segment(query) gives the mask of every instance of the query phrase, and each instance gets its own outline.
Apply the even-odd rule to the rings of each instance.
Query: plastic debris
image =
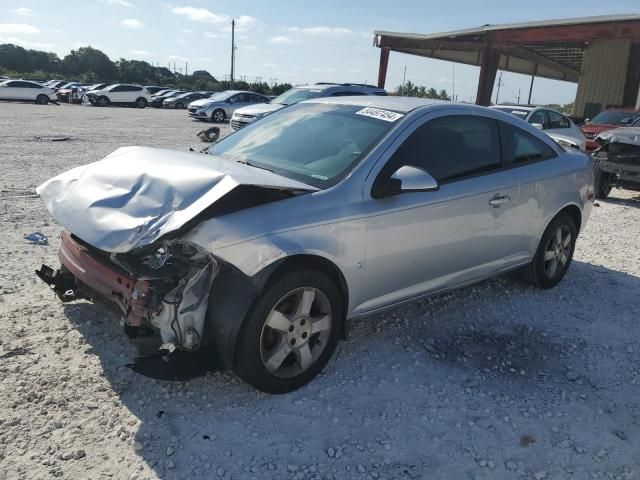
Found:
[[[33,244],[40,245],[47,245],[48,243],[48,237],[40,232],[35,232],[28,235],[25,235],[24,238],[26,240]]]

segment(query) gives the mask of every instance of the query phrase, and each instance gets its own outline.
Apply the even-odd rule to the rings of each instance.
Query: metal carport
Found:
[[[633,107],[637,105],[640,82],[640,15],[630,14],[543,21],[500,25],[486,25],[477,28],[434,34],[422,34],[375,31],[374,44],[381,49],[378,82],[379,87],[385,86],[389,55],[391,51],[460,63],[480,67],[476,104],[490,105],[497,70],[529,75],[538,77],[579,83],[573,114],[579,115],[591,114],[609,106]]]

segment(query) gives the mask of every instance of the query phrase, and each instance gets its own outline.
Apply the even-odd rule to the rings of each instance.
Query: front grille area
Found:
[[[236,130],[243,128],[245,125],[246,127],[246,123],[236,121],[232,120],[231,123],[232,128]]]

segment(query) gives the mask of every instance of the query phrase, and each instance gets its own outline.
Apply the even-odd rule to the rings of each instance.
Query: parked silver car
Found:
[[[47,181],[36,190],[53,217],[69,231],[62,236],[59,271],[45,266],[37,273],[64,300],[105,298],[120,311],[127,332],[151,325],[159,330],[166,350],[193,350],[208,342],[212,344],[225,365],[257,389],[277,393],[291,391],[310,381],[326,365],[345,329],[345,320],[370,314],[421,297],[466,285],[517,268],[526,281],[546,289],[560,283],[571,263],[577,237],[593,208],[593,170],[591,158],[578,151],[566,152],[542,132],[510,115],[480,107],[419,99],[365,96],[315,99],[285,108],[221,140],[208,150],[209,155],[136,147],[122,148],[97,163],[81,166]]]
[[[209,120],[218,123],[220,123],[230,118],[237,109],[251,105],[268,103],[270,98],[253,92],[230,90],[216,94],[209,98],[195,101],[189,104],[188,109],[188,115],[197,120]]]
[[[490,107],[511,114],[522,119],[550,136],[557,142],[564,147],[575,148],[586,151],[587,140],[581,129],[575,125],[571,119],[559,112],[545,107],[540,107],[524,105],[498,105]]]

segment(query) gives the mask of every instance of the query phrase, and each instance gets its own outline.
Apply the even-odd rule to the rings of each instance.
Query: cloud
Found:
[[[126,7],[132,7],[132,4],[129,2],[125,0],[106,0],[106,3],[113,5],[118,5]]]
[[[271,43],[281,45],[288,44],[292,43],[292,41],[289,37],[283,36],[275,36],[269,39],[270,44]]]
[[[332,73],[336,71],[334,68],[330,67],[324,68],[319,68],[317,67],[312,69],[313,72],[322,73]]]
[[[186,17],[190,20],[195,22],[206,23],[217,25],[221,25],[230,22],[231,18],[223,14],[217,14],[205,8],[194,7],[190,6],[186,6],[182,7],[176,7],[172,8],[172,12],[177,15],[181,15]]]
[[[21,7],[11,10],[11,11],[18,15],[25,16],[32,16],[36,13],[32,9],[25,7]]]
[[[176,42],[180,44],[185,45],[187,44],[187,41],[183,39],[179,38],[175,40],[177,41]]]
[[[301,33],[309,35],[350,35],[354,33],[353,31],[347,28],[338,27],[319,26],[309,27],[304,28],[298,27],[291,27],[287,29],[292,32]]]
[[[48,43],[33,42],[19,38],[15,37],[6,37],[0,36],[0,43],[8,43],[16,45],[20,45],[24,47],[30,48],[43,49],[48,49],[53,47],[53,45]]]
[[[240,47],[241,49],[249,51],[255,51],[259,50],[259,47],[256,45],[244,45]]]
[[[189,35],[193,34],[193,30],[189,29],[181,29],[181,32],[185,34]]]
[[[123,19],[120,23],[121,27],[128,29],[137,30],[139,30],[145,27],[145,25],[137,19],[130,18],[128,19]]]
[[[219,38],[225,36],[224,34],[215,32],[204,32],[204,37],[207,38]]]
[[[41,31],[36,27],[32,25],[27,24],[7,23],[5,24],[0,24],[0,34],[37,34]]]
[[[263,66],[270,69],[277,68],[278,66],[277,64],[269,63],[264,63]]]
[[[131,54],[139,56],[147,56],[151,53],[145,50],[133,50],[129,52],[131,53]]]

